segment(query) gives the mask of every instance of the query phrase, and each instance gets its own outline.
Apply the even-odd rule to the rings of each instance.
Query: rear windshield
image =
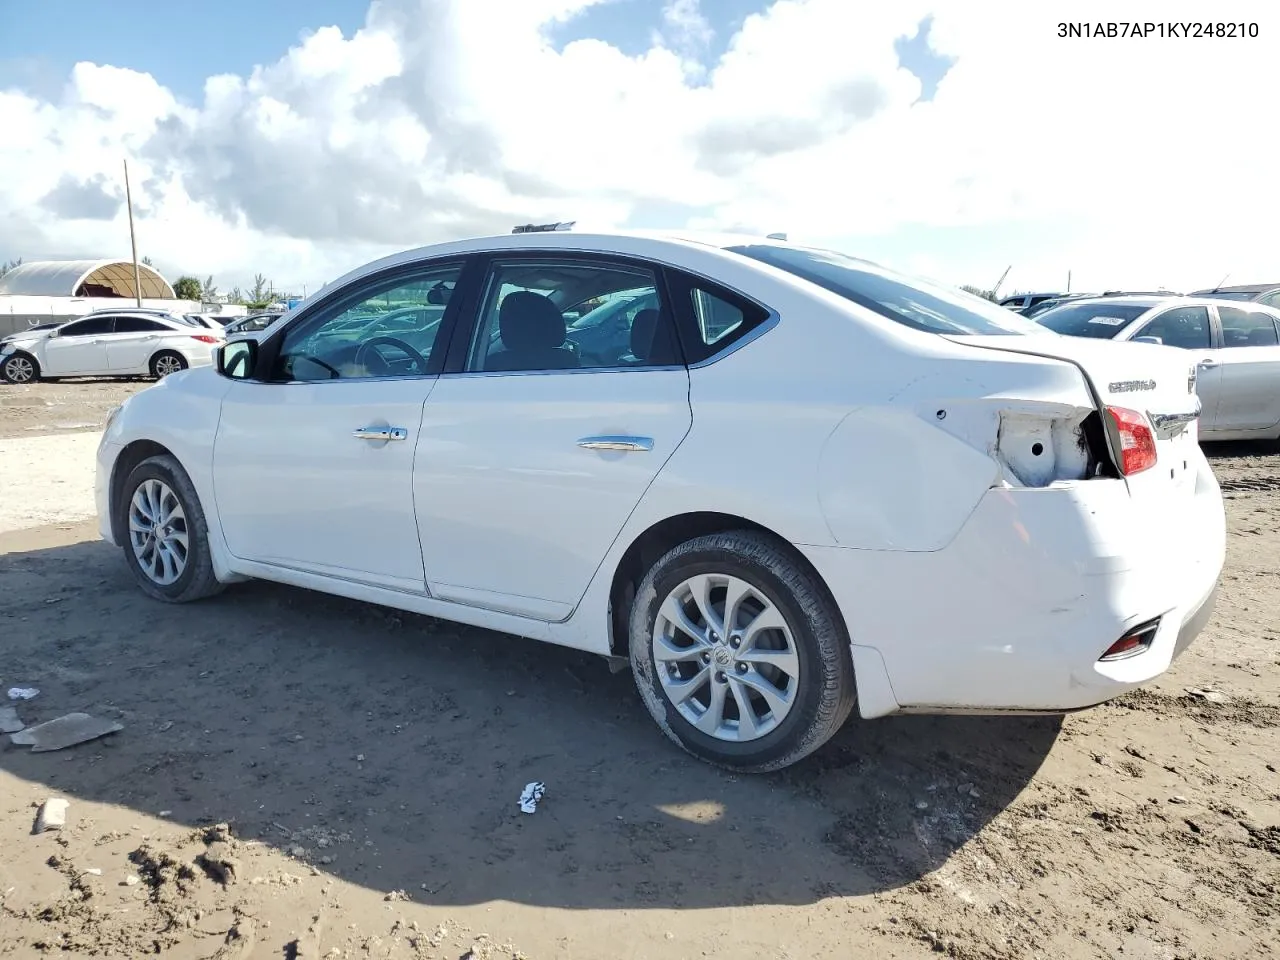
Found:
[[[959,290],[900,275],[871,263],[831,251],[779,245],[743,245],[726,248],[730,251],[776,267],[812,283],[891,320],[920,331],[952,335],[1035,335],[1044,333],[1044,329],[1006,308]]]
[[[1078,337],[1113,338],[1127,325],[1152,308],[1152,304],[1127,304],[1111,302],[1097,302],[1093,303],[1064,304],[1040,314],[1034,321],[1059,334]]]

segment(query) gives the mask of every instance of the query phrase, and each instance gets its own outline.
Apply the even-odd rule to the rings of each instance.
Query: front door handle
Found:
[[[353,433],[354,438],[358,439],[376,441],[402,441],[407,439],[408,433],[407,429],[402,427],[367,427],[356,429]]]
[[[580,439],[577,445],[585,449],[636,452],[647,452],[653,449],[653,438],[633,436],[594,436]]]
[[[1218,362],[1214,359],[1210,358],[1206,358],[1198,361],[1198,366],[1206,368],[1216,366]]]

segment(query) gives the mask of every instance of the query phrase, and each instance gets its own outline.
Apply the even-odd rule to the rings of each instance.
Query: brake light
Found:
[[[203,343],[210,344],[215,344],[220,342],[219,338],[207,335],[193,335],[192,338]]]
[[[1120,407],[1108,407],[1107,412],[1113,421],[1119,441],[1119,449],[1121,461],[1118,465],[1123,475],[1130,476],[1156,466],[1157,456],[1154,432],[1145,416],[1140,412]]]

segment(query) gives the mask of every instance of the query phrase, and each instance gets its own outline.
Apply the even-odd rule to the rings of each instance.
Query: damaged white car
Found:
[[[263,578],[589,651],[631,666],[643,702],[663,731],[695,756],[739,770],[766,771],[792,764],[831,738],[856,706],[864,719],[903,712],[1062,712],[1097,704],[1159,676],[1207,621],[1224,557],[1225,523],[1220,490],[1198,445],[1194,365],[1172,348],[1064,338],[993,304],[836,253],[754,238],[580,233],[552,226],[408,251],[358,269],[261,334],[219,348],[215,369],[181,372],[134,396],[111,418],[98,454],[97,500],[103,536],[120,546],[143,591],[165,602],[197,601],[242,578]],[[573,322],[628,292],[619,321],[578,343]]]

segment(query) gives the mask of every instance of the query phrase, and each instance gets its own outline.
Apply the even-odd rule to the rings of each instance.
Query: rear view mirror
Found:
[[[215,350],[215,364],[218,374],[227,378],[244,380],[252,378],[258,359],[258,341],[251,339],[231,340]]]
[[[1158,345],[1164,344],[1161,338],[1153,336],[1140,336],[1134,338],[1134,342],[1146,343]]]

